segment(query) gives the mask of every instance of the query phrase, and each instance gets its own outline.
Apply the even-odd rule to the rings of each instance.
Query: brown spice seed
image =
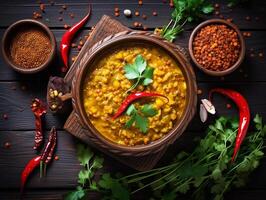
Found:
[[[135,16],[139,16],[140,15],[138,11],[135,11]]]
[[[84,45],[84,42],[81,40],[80,39],[79,45],[82,46]]]
[[[227,103],[226,106],[227,109],[231,109],[231,104]]]
[[[251,18],[250,16],[246,16],[245,18],[248,22],[249,20],[250,22]]]
[[[57,154],[54,158],[54,160],[59,160],[59,156]]]
[[[82,47],[81,45],[77,45],[79,46],[77,47],[79,51],[83,48]]]
[[[67,9],[67,5],[64,4],[62,7],[62,9],[66,10]]]
[[[64,23],[64,28],[67,29],[69,28],[69,25],[65,24]]]
[[[45,12],[45,6],[42,2],[40,5],[40,10],[43,12]]]
[[[7,114],[3,114],[3,119],[6,120],[8,119],[8,115]]]
[[[142,17],[145,21],[147,19],[147,15],[143,14]]]
[[[217,2],[214,6],[216,9],[220,7],[220,6]]]
[[[139,5],[143,5],[143,1],[141,0],[139,0],[138,3]]]
[[[261,52],[257,55],[259,55],[259,57],[263,57],[265,55]]]
[[[215,15],[219,15],[221,13],[219,11],[215,11]]]
[[[157,16],[157,12],[155,11],[153,11],[152,15],[155,16]]]
[[[11,57],[13,61],[16,65],[22,67],[20,68],[29,69],[38,67],[41,65],[46,62],[49,57],[52,50],[52,46],[49,37],[42,31],[41,30],[32,28],[33,29],[26,29],[22,31],[20,31],[14,36],[10,46]]]
[[[10,142],[6,142],[5,141],[4,146],[5,149],[9,149],[11,147],[11,143]]]
[[[198,95],[201,95],[203,93],[201,89],[198,89],[197,92]]]
[[[115,12],[119,12],[120,11],[118,7],[115,7],[114,10]]]
[[[133,25],[134,27],[138,27],[139,22],[138,24],[138,22],[134,22]]]
[[[118,17],[120,16],[119,12],[115,12],[115,16]]]

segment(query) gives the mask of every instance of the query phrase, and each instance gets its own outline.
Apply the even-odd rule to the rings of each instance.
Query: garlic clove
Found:
[[[132,13],[131,10],[127,9],[126,8],[123,12],[126,17],[131,17]]]
[[[203,105],[207,111],[208,113],[209,111],[209,113],[214,115],[216,112],[214,105],[208,100],[206,99],[202,99],[201,101]]]
[[[208,114],[206,109],[205,108],[203,104],[200,104],[200,114],[199,112],[200,118],[203,123],[207,121]]]

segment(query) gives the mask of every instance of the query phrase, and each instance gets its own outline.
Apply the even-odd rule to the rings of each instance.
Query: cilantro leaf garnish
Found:
[[[126,114],[130,116],[130,119],[126,122],[125,126],[126,128],[130,128],[131,126],[135,125],[135,127],[139,129],[142,133],[147,133],[148,129],[148,121],[147,117],[151,117],[156,115],[157,114],[157,110],[152,107],[152,105],[148,104],[146,104],[138,111],[132,103],[128,108],[126,112]]]
[[[134,84],[126,91],[128,92],[132,90],[138,86],[140,84],[146,86],[153,82],[152,77],[153,79],[153,74],[154,68],[150,67],[147,64],[147,62],[140,54],[136,56],[134,63],[125,65],[124,68],[126,78],[130,80],[134,80],[135,81]]]
[[[152,117],[156,115],[158,112],[155,108],[152,108],[154,107],[150,104],[146,104],[141,108],[141,112],[145,115],[144,116],[148,117]]]

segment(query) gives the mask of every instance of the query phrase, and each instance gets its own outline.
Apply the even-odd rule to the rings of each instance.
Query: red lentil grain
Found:
[[[158,15],[156,11],[153,11],[152,15],[155,16],[157,16]]]
[[[226,106],[227,109],[231,109],[231,104],[227,103]]]
[[[57,154],[54,158],[54,160],[57,160],[55,161],[59,160],[59,156]]]
[[[138,3],[139,5],[143,5],[143,1],[141,0],[139,0]]]
[[[118,7],[115,7],[114,10],[115,12],[119,12],[120,11]]]
[[[147,19],[147,15],[143,14],[142,17],[145,21]]]
[[[40,6],[40,10],[43,12],[45,12],[45,4],[41,3]]]
[[[134,27],[138,27],[139,22],[138,24],[138,22],[134,22],[133,25]]]
[[[217,2],[214,6],[216,9],[220,7],[220,6]]]
[[[120,13],[119,12],[115,12],[115,16],[118,17],[120,16]]]
[[[214,71],[223,71],[229,68],[236,63],[239,57],[241,48],[239,39],[237,33],[232,29],[225,25],[217,25],[209,25],[202,28],[196,35],[193,41],[193,53],[196,60],[201,66],[209,70]]]
[[[262,58],[264,55],[261,51],[258,55],[260,55],[258,56]]]
[[[64,28],[67,29],[69,28],[69,25],[65,24],[64,23]]]
[[[11,147],[11,143],[10,142],[6,142],[5,141],[4,146],[5,149],[9,149]]]
[[[66,10],[67,9],[67,5],[64,4],[62,7],[62,9]]]
[[[215,15],[219,15],[221,13],[219,11],[215,11]]]
[[[140,15],[139,11],[135,11],[135,16],[139,16]]]
[[[7,114],[3,114],[3,119],[6,120],[8,119],[8,115]]]
[[[246,16],[245,18],[248,22],[249,20],[250,22],[251,18],[250,16]]]
[[[198,95],[201,95],[203,93],[201,89],[198,89],[197,92]]]

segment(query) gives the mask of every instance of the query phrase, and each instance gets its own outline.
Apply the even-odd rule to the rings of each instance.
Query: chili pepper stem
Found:
[[[43,161],[41,161],[40,164],[40,178],[44,177],[43,176]]]
[[[44,164],[44,173],[43,174],[45,178],[46,175],[46,170],[47,166],[48,165]]]

